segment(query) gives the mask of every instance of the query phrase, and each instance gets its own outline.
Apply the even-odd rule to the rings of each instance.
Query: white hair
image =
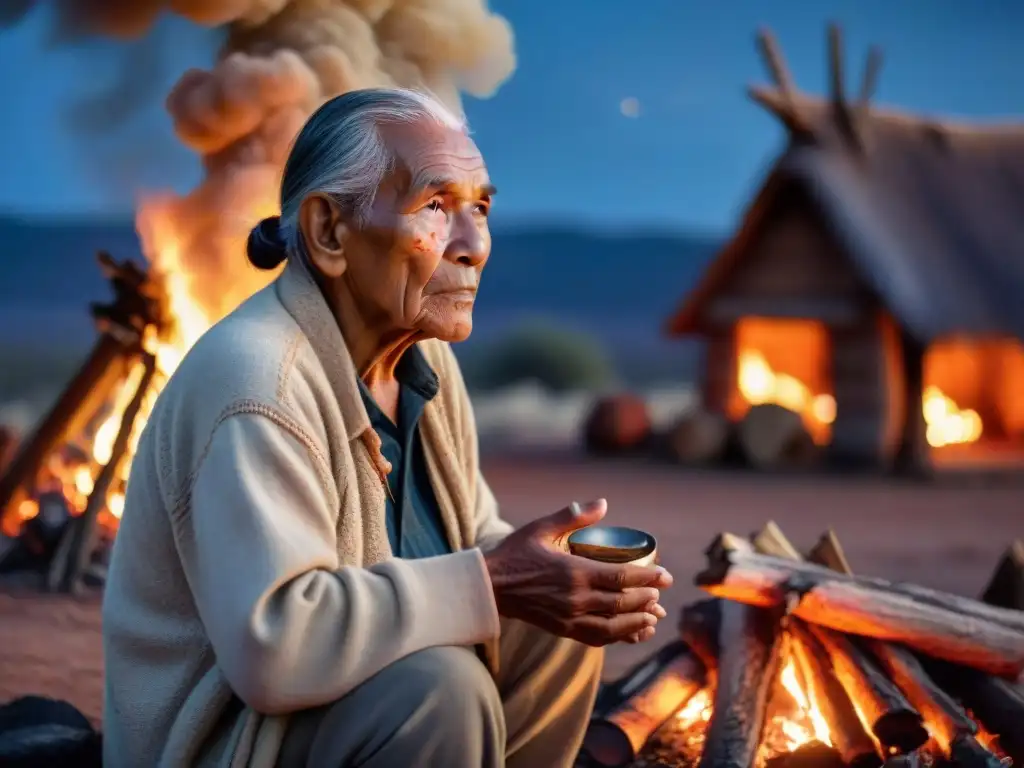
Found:
[[[326,102],[312,115],[296,138],[284,170],[281,191],[280,231],[291,252],[298,252],[298,211],[304,198],[313,192],[321,192],[331,196],[347,211],[359,219],[365,219],[379,186],[394,164],[394,157],[381,136],[380,126],[390,124],[407,124],[426,121],[468,134],[466,122],[433,97],[413,90],[392,88],[374,88],[350,91]]]

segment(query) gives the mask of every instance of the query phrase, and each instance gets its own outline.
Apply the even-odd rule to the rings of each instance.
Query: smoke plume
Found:
[[[188,275],[191,292],[214,321],[267,281],[248,266],[244,254],[245,235],[259,219],[276,212],[279,178],[290,144],[307,117],[326,99],[356,88],[395,85],[429,90],[452,108],[461,113],[460,92],[487,97],[515,70],[512,31],[505,19],[489,11],[484,0],[58,0],[59,27],[67,33],[102,33],[128,39],[147,32],[161,13],[171,12],[206,26],[227,26],[227,40],[213,69],[186,71],[165,101],[179,139],[201,156],[205,175],[199,186],[186,196],[161,195],[142,201],[137,222],[146,254],[158,269]]]

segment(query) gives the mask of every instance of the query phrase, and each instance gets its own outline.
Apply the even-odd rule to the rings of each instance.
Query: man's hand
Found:
[[[574,505],[534,522],[511,534],[499,545],[485,555],[499,614],[524,621],[557,635],[571,638],[591,646],[602,646],[616,642],[641,642],[653,636],[655,624],[667,614],[658,603],[660,589],[671,585],[673,577],[661,567],[603,563],[568,554],[566,540],[572,532],[600,521],[606,515],[607,505],[603,499],[580,506]]]

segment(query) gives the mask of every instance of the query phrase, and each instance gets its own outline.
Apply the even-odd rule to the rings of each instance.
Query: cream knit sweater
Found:
[[[500,625],[480,547],[491,545],[509,532],[479,471],[475,423],[457,363],[448,345],[432,341],[419,344],[440,379],[440,392],[425,409],[420,430],[435,491],[454,554],[412,561],[393,559],[386,534],[384,490],[360,434],[370,427],[352,363],[335,320],[306,267],[291,262],[278,280],[211,329],[191,350],[162,393],[142,437],[132,467],[124,514],[112,559],[103,610],[106,675],[104,764],[109,768],[220,766],[273,767],[290,712],[334,701],[400,657],[431,646],[484,644],[492,660]]]

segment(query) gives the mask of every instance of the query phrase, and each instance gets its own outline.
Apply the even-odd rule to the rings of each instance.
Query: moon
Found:
[[[640,104],[638,99],[634,97],[625,97],[620,103],[619,107],[622,115],[629,118],[637,118],[640,113]]]

